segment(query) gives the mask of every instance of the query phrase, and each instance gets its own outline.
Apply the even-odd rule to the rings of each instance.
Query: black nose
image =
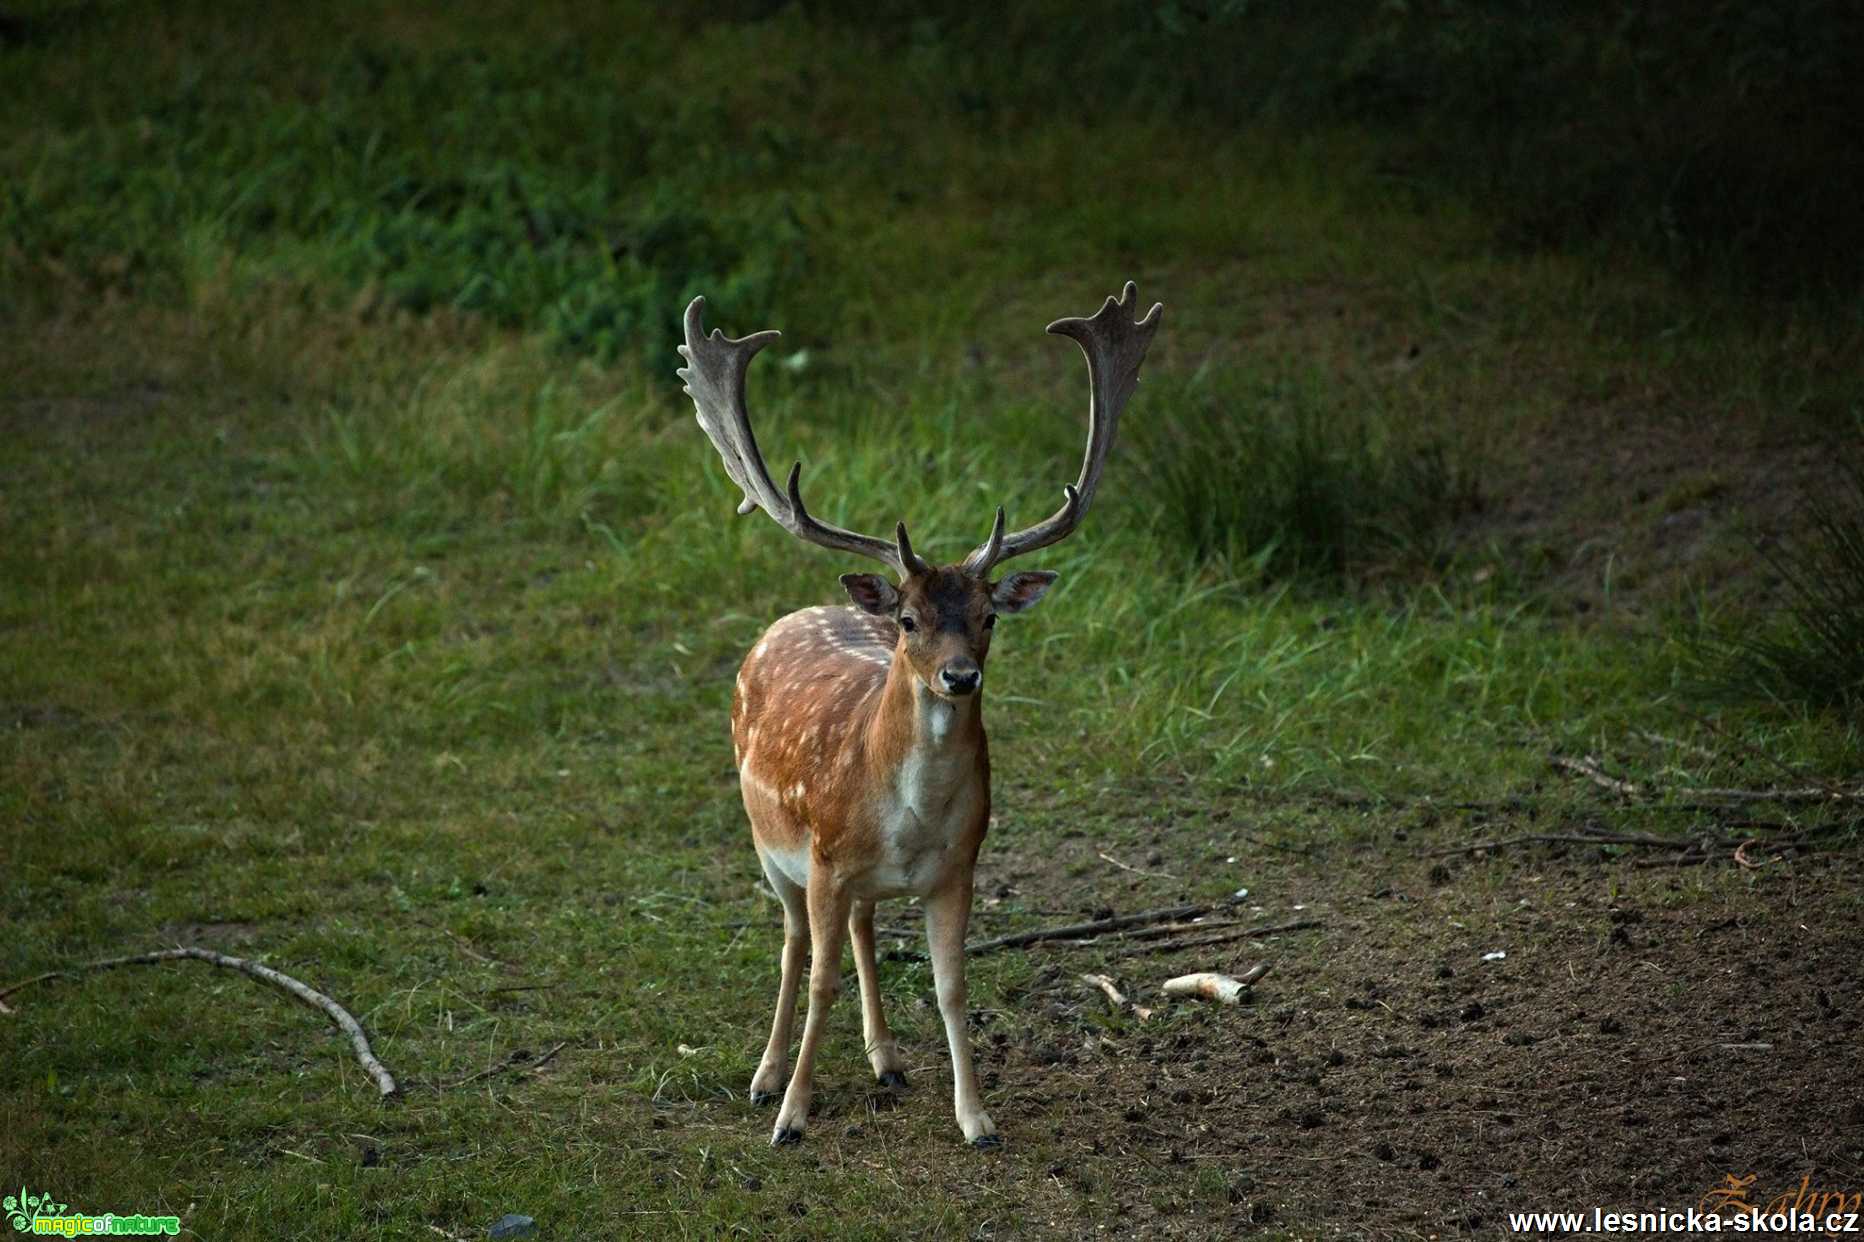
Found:
[[[958,695],[967,695],[977,690],[981,683],[981,670],[974,665],[952,665],[941,669],[940,677],[947,692]]]

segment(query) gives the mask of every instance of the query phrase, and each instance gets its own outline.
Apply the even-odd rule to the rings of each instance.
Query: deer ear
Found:
[[[992,588],[992,599],[997,608],[1003,613],[1017,613],[1033,607],[1059,577],[1058,573],[1050,571],[1021,571],[1009,575]]]
[[[867,573],[841,575],[840,580],[854,604],[871,615],[891,615],[899,599],[897,590],[880,575]]]

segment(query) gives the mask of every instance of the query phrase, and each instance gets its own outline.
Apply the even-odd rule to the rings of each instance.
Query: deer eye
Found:
[[[902,614],[899,619],[899,623],[903,631],[910,633],[916,630],[917,624],[913,617],[906,614]]]
[[[985,629],[994,629],[997,621],[997,615],[993,613],[987,615],[983,623]]]

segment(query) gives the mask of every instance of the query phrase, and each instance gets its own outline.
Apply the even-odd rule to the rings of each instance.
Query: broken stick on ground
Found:
[[[1033,929],[968,944],[965,951],[970,955],[977,955],[1049,940],[1074,939],[1095,936],[1106,932],[1180,919],[1188,919],[1235,906],[1242,899],[1230,898],[1216,903],[1183,905],[1136,912],[1132,914],[1054,927]]]
[[[278,987],[328,1015],[349,1038],[359,1061],[384,1097],[396,1095],[398,1088],[392,1073],[374,1056],[364,1031],[351,1013],[331,998],[286,974],[255,962],[196,947],[179,947],[147,953],[94,961],[32,977],[0,990],[0,999],[34,984],[83,972],[174,960],[191,959],[235,970]]]
[[[1597,757],[1589,755],[1582,759],[1549,755],[1549,763],[1555,768],[1584,776],[1594,784],[1627,797],[1660,797],[1673,792],[1691,797],[1727,802],[1834,803],[1864,800],[1864,790],[1845,789],[1834,786],[1762,789],[1750,789],[1715,787],[1666,787],[1640,784],[1613,777],[1604,771]]]

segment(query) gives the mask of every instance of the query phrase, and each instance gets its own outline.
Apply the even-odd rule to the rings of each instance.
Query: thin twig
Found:
[[[1686,708],[1678,708],[1722,738],[1777,769],[1793,780],[1808,779],[1776,756],[1729,732],[1710,718]],[[1829,781],[1814,776],[1810,778],[1836,800],[1842,800],[1842,792]]]
[[[1045,941],[1094,937],[1106,932],[1180,919],[1186,919],[1235,906],[1241,898],[1229,898],[1216,903],[1183,905],[1136,912],[1132,914],[1073,924],[1028,930],[966,945],[967,955],[978,955]]]
[[[1557,755],[1548,757],[1551,766],[1582,775],[1597,785],[1627,797],[1659,797],[1669,792],[1730,802],[1826,803],[1864,800],[1864,791],[1842,789],[1834,786],[1787,789],[1749,789],[1718,787],[1663,787],[1642,785],[1612,777],[1603,771],[1595,757],[1589,756],[1582,760]]]
[[[375,1056],[361,1026],[350,1012],[331,998],[288,975],[259,963],[197,947],[178,947],[148,953],[88,962],[60,971],[48,972],[0,990],[0,996],[5,996],[32,984],[81,972],[175,960],[192,959],[235,970],[278,987],[329,1016],[349,1038],[358,1060],[384,1097],[396,1095],[398,1088],[394,1077]]]
[[[1219,919],[1206,922],[1202,921],[1176,922],[1110,933],[1111,938],[1122,940],[1136,940],[1155,939],[1184,933],[1211,930],[1227,927],[1244,925],[1243,920]]]
[[[1680,853],[1669,858],[1643,859],[1635,860],[1632,865],[1639,868],[1680,867],[1704,865],[1709,859],[1709,855],[1698,853]]]
[[[32,985],[49,980],[63,977],[64,972],[56,971],[50,971],[18,982],[0,990],[0,1000]],[[9,1008],[4,1011],[10,1013],[17,1012]]]
[[[1719,761],[1724,757],[1717,752],[1695,743],[1646,730],[1636,730],[1636,736],[1656,746],[1682,750],[1713,761]]]
[[[1584,775],[1594,783],[1602,787],[1627,796],[1640,796],[1644,791],[1636,784],[1611,777],[1602,771],[1590,755],[1584,761],[1558,755],[1549,757],[1552,766]]]
[[[1178,881],[1179,877],[1163,872],[1145,870],[1125,863],[1105,851],[1099,851],[1097,857],[1121,869],[1142,876]]]
[[[1319,927],[1321,921],[1304,919],[1281,924],[1247,928],[1226,932],[1216,936],[1144,943],[1116,950],[1117,956],[1128,956],[1156,954],[1207,947],[1245,939]]]
[[[506,969],[510,969],[508,964],[486,955],[477,950],[467,941],[450,930],[442,929],[445,935],[454,941],[470,957],[482,963]]]
[[[528,1074],[534,1074],[556,1056],[570,1041],[560,1041],[533,1062],[526,1062],[528,1050],[516,1050],[497,1064],[446,1085],[450,1088],[462,1087],[519,1066]]]

